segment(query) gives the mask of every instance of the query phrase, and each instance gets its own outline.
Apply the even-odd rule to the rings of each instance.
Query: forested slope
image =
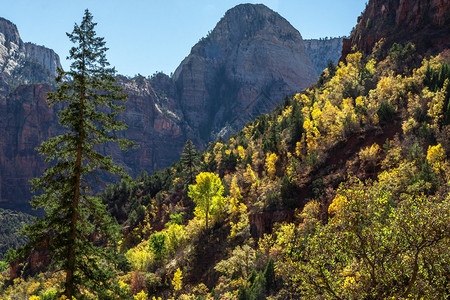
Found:
[[[364,56],[358,52],[351,54],[338,66],[327,69],[316,84],[304,93],[288,98],[270,114],[262,115],[228,140],[211,144],[201,155],[188,142],[181,161],[169,168],[151,175],[143,174],[134,181],[119,183],[109,187],[103,196],[113,215],[123,224],[124,236],[120,247],[124,258],[119,279],[123,288],[132,294],[151,295],[184,299],[219,297],[230,299],[259,299],[270,295],[275,299],[324,298],[357,298],[410,297],[441,298],[448,294],[449,280],[449,223],[450,211],[448,154],[450,150],[449,68],[450,56],[446,51],[437,56],[423,59],[411,44],[403,46],[395,44],[389,52]],[[6,287],[6,294],[11,295],[18,292],[17,287]],[[23,285],[37,284],[41,279],[29,279]],[[207,205],[201,196],[210,192]],[[211,190],[200,188],[207,182]],[[47,288],[36,293],[52,290]]]
[[[368,55],[355,50],[336,66],[329,65],[316,83],[303,93],[290,96],[271,113],[261,115],[227,140],[213,143],[202,153],[198,153],[190,142],[186,143],[181,160],[168,168],[150,175],[143,173],[135,179],[109,186],[102,196],[110,211],[122,226],[123,236],[119,246],[121,262],[116,266],[120,288],[132,299],[314,299],[369,299],[402,298],[444,299],[449,296],[450,284],[450,163],[450,52],[445,50],[435,57],[418,50],[413,43],[383,45],[381,39]],[[32,295],[41,299],[55,299],[58,292],[56,285],[65,275],[54,269],[39,274],[48,254],[37,253],[27,260],[11,260],[11,270],[0,277],[0,295],[7,297],[28,297]]]

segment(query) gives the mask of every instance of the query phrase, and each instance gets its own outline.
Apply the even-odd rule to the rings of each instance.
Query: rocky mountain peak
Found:
[[[56,69],[61,66],[59,57],[54,51],[43,46],[39,46],[31,43],[24,43],[21,38],[18,30],[15,24],[3,18],[0,18],[0,95],[5,95],[12,91],[16,87],[21,84],[52,82],[53,78],[56,74]]]
[[[243,41],[255,38],[260,38],[264,36],[274,36],[282,40],[286,39],[301,39],[300,33],[284,18],[264,5],[260,4],[241,4],[227,11],[222,19],[217,24],[210,37],[212,40],[216,39],[224,41],[227,44],[237,44]]]
[[[10,21],[6,19],[0,17],[0,43],[3,45],[12,43],[19,47],[19,48],[23,48],[23,43],[21,39],[16,25]]]
[[[206,142],[213,138],[215,133],[228,133],[241,129],[243,125],[261,113],[267,113],[287,95],[300,91],[314,82],[318,76],[307,54],[301,35],[290,23],[275,12],[263,5],[243,4],[228,10],[208,36],[204,38],[192,48],[190,55],[184,60],[174,73],[174,78],[180,97],[180,104],[187,122],[195,131],[199,131],[201,137]]]

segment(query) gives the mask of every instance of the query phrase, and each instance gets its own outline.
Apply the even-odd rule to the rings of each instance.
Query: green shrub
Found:
[[[6,271],[8,269],[9,265],[8,263],[4,261],[0,261],[0,273]]]
[[[293,180],[287,176],[284,176],[280,184],[280,193],[283,205],[288,208],[294,208],[297,206],[299,198],[298,197],[298,192],[299,188],[297,182]]]
[[[40,295],[39,298],[41,300],[54,300],[58,299],[57,295],[57,291],[55,290],[50,290]]]
[[[155,255],[155,259],[156,261],[160,261],[164,257],[168,250],[166,243],[166,235],[162,233],[158,234],[153,234],[150,239],[150,242],[149,247],[151,252]]]
[[[379,107],[376,112],[381,123],[387,123],[392,121],[396,110],[395,109],[393,105],[388,102],[389,101],[383,100],[385,101],[382,101]]]

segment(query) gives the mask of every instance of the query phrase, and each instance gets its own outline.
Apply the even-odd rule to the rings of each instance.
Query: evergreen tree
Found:
[[[193,184],[198,168],[199,158],[199,154],[192,142],[193,141],[189,140],[186,143],[182,153],[180,161],[183,169],[183,175],[186,179],[188,183],[189,184]]]
[[[296,143],[300,141],[303,133],[303,121],[304,123],[302,110],[298,101],[294,100],[293,101],[292,106],[292,110],[291,114],[289,118],[289,133],[290,133],[288,142],[289,146],[294,147],[296,146]]]
[[[268,294],[272,291],[275,290],[276,285],[275,270],[275,265],[274,267],[275,262],[274,262],[273,258],[270,258],[267,265],[265,270],[263,274],[265,279],[267,292]]]
[[[99,170],[125,176],[121,167],[116,166],[110,156],[106,156],[96,151],[96,146],[111,142],[117,143],[124,150],[133,144],[128,140],[116,138],[114,131],[126,129],[126,125],[121,121],[115,120],[119,113],[124,110],[123,102],[128,98],[121,88],[115,85],[114,68],[110,68],[105,55],[107,49],[103,38],[97,37],[94,29],[96,25],[90,12],[86,9],[81,25],[75,24],[73,32],[66,36],[76,45],[71,48],[69,58],[73,61],[69,71],[58,70],[57,91],[48,95],[48,103],[65,109],[58,111],[59,122],[68,131],[62,135],[54,137],[43,143],[38,149],[51,165],[40,178],[35,178],[32,182],[34,191],[44,191],[32,200],[33,207],[45,209],[46,215],[25,230],[29,236],[29,250],[44,248],[50,250],[53,269],[65,271],[65,281],[62,285],[63,293],[68,299],[79,298],[87,291],[101,299],[111,296],[114,287],[111,280],[115,275],[113,264],[116,260],[115,244],[119,237],[119,228],[107,213],[101,199],[93,194],[91,182],[97,179],[96,174]]]

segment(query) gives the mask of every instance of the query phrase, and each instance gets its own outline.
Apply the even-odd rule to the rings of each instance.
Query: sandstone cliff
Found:
[[[43,141],[62,132],[59,126],[54,107],[49,108],[46,102],[47,93],[54,88],[47,84],[20,85],[14,92],[0,101],[0,207],[23,210],[29,209],[27,203],[30,199],[29,180],[35,177],[40,176],[45,167],[45,163],[35,150]],[[143,170],[151,171],[169,166],[172,162],[176,161],[187,139],[192,139],[195,143],[200,144],[199,140],[182,120],[176,107],[176,100],[170,97],[170,88],[166,94],[158,93],[154,87],[164,89],[168,87],[163,84],[169,82],[172,86],[172,93],[175,88],[167,76],[161,74],[149,80],[141,77],[130,79],[119,77],[119,82],[130,96],[126,106],[126,110],[122,117],[128,125],[129,129],[121,133],[122,136],[135,141],[139,148],[123,152],[116,146],[107,145],[99,151],[112,154],[118,164],[124,166],[130,175],[135,176]],[[114,178],[102,177],[106,183]]]
[[[193,47],[190,54],[175,71],[174,78],[179,94],[179,100],[186,122],[199,134],[203,141],[209,141],[215,133],[226,135],[239,129],[246,123],[262,113],[268,112],[287,95],[300,91],[310,85],[317,79],[317,75],[309,59],[300,33],[279,15],[263,5],[242,4],[230,9],[218,23],[212,32]]]
[[[201,144],[199,139],[185,122],[175,96],[175,86],[172,80],[166,75],[161,73],[150,79],[142,77],[136,77],[132,79],[120,78],[119,82],[125,89],[129,96],[123,118],[129,128],[120,134],[136,143],[140,147],[125,153],[121,151],[116,147],[105,149],[106,154],[112,152],[117,162],[125,166],[128,173],[134,176],[145,170],[151,172],[158,169],[162,169],[168,166],[178,159],[187,139],[191,139],[197,145]]]
[[[342,52],[343,38],[331,38],[329,39],[308,39],[304,40],[305,47],[309,57],[317,73],[317,74],[321,74],[331,60],[336,66],[338,62]]]
[[[12,93],[0,101],[0,201],[0,206],[4,208],[16,208],[22,206],[24,202],[30,199],[29,180],[41,174],[45,166],[42,158],[38,156],[35,147],[39,146],[41,142],[58,133],[57,118],[53,108],[49,108],[45,100],[47,92],[52,90],[51,85],[24,85],[19,87]]]
[[[345,52],[349,52],[352,45],[367,53],[371,52],[374,45],[382,38],[386,39],[385,48],[390,48],[393,42],[402,43],[413,42],[416,46],[419,52],[429,52],[433,54],[450,47],[450,1],[446,0],[370,0],[363,14],[358,18],[358,22],[350,37],[350,42],[347,43]]]

